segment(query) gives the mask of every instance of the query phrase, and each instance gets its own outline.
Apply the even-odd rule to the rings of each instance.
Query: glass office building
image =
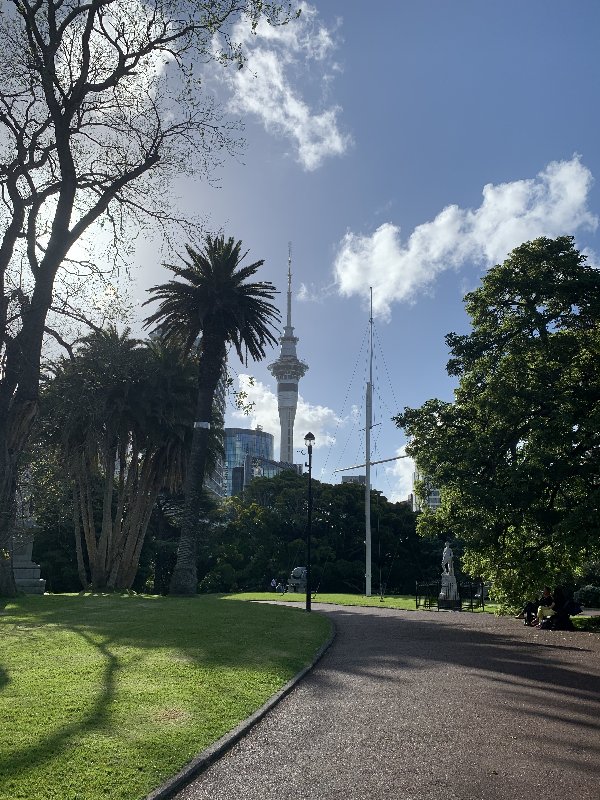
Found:
[[[256,429],[224,428],[225,459],[224,480],[227,496],[238,494],[248,481],[247,476],[248,468],[252,469],[252,459],[259,459],[273,460],[274,455],[274,438],[272,434],[268,433],[257,427]]]
[[[302,466],[280,462],[273,460],[274,448],[274,438],[272,434],[268,433],[258,427],[254,429],[232,428],[224,428],[225,450],[225,459],[224,482],[227,496],[239,495],[254,477],[273,477],[287,469],[292,469],[298,472],[302,470]]]
[[[422,510],[423,506],[427,506],[434,511],[441,505],[441,498],[439,489],[433,485],[428,477],[416,470],[413,474],[413,492],[411,496],[412,500],[412,510],[416,512]],[[418,498],[415,490],[415,486],[418,481],[422,481],[425,485],[426,493],[426,498],[424,502]]]

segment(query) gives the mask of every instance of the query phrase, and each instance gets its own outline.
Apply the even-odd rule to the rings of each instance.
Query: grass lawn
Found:
[[[160,598],[143,596],[49,595],[0,602],[0,800],[135,800],[145,795],[255,710],[311,660],[330,632],[329,622],[318,614],[308,615],[296,608],[224,601],[216,595],[187,598]]]
[[[572,617],[572,621],[576,629],[577,630],[589,632],[600,633],[600,616],[585,616],[585,611],[583,615]]]
[[[323,603],[354,606],[364,606],[416,610],[414,596],[410,595],[385,597],[382,602],[378,594],[368,597],[363,595],[345,594],[319,594],[312,599],[312,603]],[[241,593],[223,596],[227,599],[248,600],[262,601],[275,599],[293,604],[305,604],[305,595],[290,593],[279,595],[272,592],[257,592],[255,593]],[[591,632],[600,632],[600,616],[585,616],[585,610],[583,614],[572,618],[576,630]],[[512,616],[512,612],[506,611],[502,612],[500,604],[489,601],[485,606],[485,612],[493,614],[504,614]],[[481,612],[481,608],[474,611]]]
[[[414,595],[392,596],[384,596],[383,600],[376,594],[369,597],[363,595],[351,594],[319,593],[312,599],[312,603],[323,603],[354,606],[362,606],[386,608],[392,608],[416,611]],[[227,595],[225,599],[258,600],[276,600],[293,603],[305,604],[305,595],[296,593],[276,594],[272,592],[257,592],[255,593],[243,593]],[[487,603],[485,607],[486,612],[495,613],[498,608],[497,604]]]
[[[321,603],[351,606],[362,606],[411,610],[422,610],[415,608],[415,599],[413,595],[395,596],[387,596],[381,601],[379,595],[369,596],[350,594],[319,593],[316,597],[312,598],[312,603]],[[305,595],[296,593],[276,594],[272,592],[251,592],[225,595],[224,599],[263,601],[277,600],[292,604],[305,605]],[[584,614],[571,618],[576,630],[600,633],[600,616],[585,616],[585,611]],[[502,612],[500,604],[486,601],[485,612],[493,614],[504,614],[512,616],[512,612],[506,611]],[[481,612],[481,609],[474,609],[475,613]]]

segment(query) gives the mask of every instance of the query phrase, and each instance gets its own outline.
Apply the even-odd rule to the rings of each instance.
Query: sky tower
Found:
[[[291,318],[291,244],[290,242],[288,260],[287,317],[283,335],[280,339],[281,349],[278,359],[267,367],[277,381],[278,410],[281,430],[280,461],[291,464],[294,460],[293,451],[293,435],[294,423],[298,399],[298,382],[308,369],[308,365],[297,358],[296,347],[299,338],[294,335]]]

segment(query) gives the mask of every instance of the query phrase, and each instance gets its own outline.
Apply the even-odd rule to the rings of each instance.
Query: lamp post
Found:
[[[307,537],[306,560],[306,611],[311,612],[310,575],[311,553],[312,517],[312,448],[315,441],[314,435],[308,431],[304,439],[308,454],[308,491]]]

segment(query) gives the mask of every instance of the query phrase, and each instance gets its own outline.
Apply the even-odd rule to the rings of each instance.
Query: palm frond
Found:
[[[274,327],[280,320],[279,310],[270,302],[278,291],[271,282],[247,282],[265,262],[260,260],[248,265],[239,266],[248,253],[242,253],[242,243],[231,238],[207,235],[202,252],[186,245],[187,259],[182,259],[182,264],[164,264],[176,277],[165,283],[152,287],[149,291],[153,296],[143,304],[159,301],[159,307],[145,321],[145,328],[154,326],[166,340],[180,340],[188,351],[202,334],[220,335],[225,344],[232,344],[242,361],[244,348],[256,362],[266,356],[266,347],[276,344],[277,338]]]

